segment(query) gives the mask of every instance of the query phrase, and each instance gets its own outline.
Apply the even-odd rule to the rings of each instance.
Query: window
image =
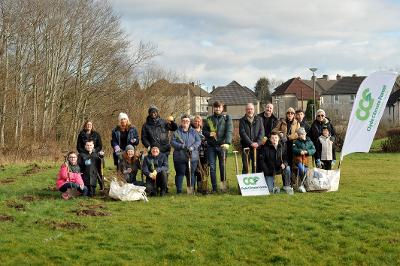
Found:
[[[354,103],[355,95],[350,95],[350,103],[353,104]]]
[[[334,95],[334,103],[337,104],[339,103],[339,95]]]

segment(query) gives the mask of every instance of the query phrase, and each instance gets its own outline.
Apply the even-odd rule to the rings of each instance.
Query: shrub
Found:
[[[386,152],[400,152],[400,128],[394,128],[387,131],[387,136],[388,136],[387,140],[383,141],[381,145],[383,151]]]

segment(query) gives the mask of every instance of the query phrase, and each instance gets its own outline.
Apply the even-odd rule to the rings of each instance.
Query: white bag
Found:
[[[332,170],[325,170],[317,168],[312,168],[314,169],[309,169],[309,171],[307,171],[307,177],[304,183],[305,186],[307,191],[337,191],[339,186],[340,176],[340,169]]]
[[[120,183],[114,179],[110,182],[110,187],[109,196],[114,199],[124,201],[134,201],[143,200],[146,202],[148,201],[145,190],[147,188],[143,186],[136,186],[132,184],[128,183]]]

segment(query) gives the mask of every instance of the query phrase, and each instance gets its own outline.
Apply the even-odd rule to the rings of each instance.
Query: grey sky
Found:
[[[350,0],[346,1],[328,0],[278,0],[215,1],[171,0],[167,1],[157,0],[111,0],[112,6],[121,17],[122,26],[132,41],[149,41],[157,45],[161,55],[154,60],[163,67],[185,75],[190,80],[203,82],[206,86],[227,84],[234,79],[243,85],[253,88],[258,78],[262,76],[284,80],[296,76],[309,79],[311,75],[308,67],[318,67],[317,75],[327,74],[334,79],[336,74],[347,75],[355,74],[366,75],[377,70],[400,70],[400,44],[400,1],[378,0]]]

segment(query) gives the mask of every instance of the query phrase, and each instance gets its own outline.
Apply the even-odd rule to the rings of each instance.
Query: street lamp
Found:
[[[312,115],[312,121],[315,118],[314,115],[316,111],[315,108],[316,104],[315,89],[315,81],[316,83],[315,72],[319,69],[315,68],[309,68],[309,69],[313,74],[312,78],[313,80],[313,98]]]

